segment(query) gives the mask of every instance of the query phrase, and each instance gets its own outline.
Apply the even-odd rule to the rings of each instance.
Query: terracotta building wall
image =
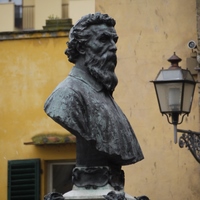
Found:
[[[45,178],[46,174],[46,167],[45,162],[55,160],[68,160],[75,159],[75,144],[63,145],[48,145],[42,146],[30,145],[26,145],[23,143],[31,142],[33,136],[40,134],[58,133],[59,134],[67,134],[67,131],[62,128],[49,118],[43,110],[44,102],[59,82],[65,78],[69,72],[72,66],[68,61],[64,52],[66,48],[66,42],[68,39],[68,34],[64,33],[54,33],[53,37],[49,32],[44,33],[37,32],[33,33],[28,33],[24,35],[19,33],[6,33],[6,37],[12,36],[12,39],[0,41],[0,108],[1,112],[0,117],[0,169],[1,173],[0,186],[1,199],[7,199],[7,195],[8,181],[7,177],[8,167],[8,161],[13,160],[30,159],[37,158],[41,159],[41,167],[42,171],[41,176],[41,199],[43,199],[46,189],[47,183]],[[3,34],[0,34],[0,38],[3,39]]]
[[[144,153],[145,159],[137,164],[124,167],[126,180],[126,192],[134,196],[145,194],[151,199],[160,199],[164,200],[173,199],[200,199],[200,193],[199,187],[200,181],[200,176],[199,171],[200,167],[191,154],[186,148],[181,149],[178,145],[173,143],[173,129],[172,125],[168,124],[166,117],[160,114],[154,89],[153,84],[149,82],[155,78],[158,72],[162,67],[167,68],[171,65],[166,60],[175,53],[184,60],[180,64],[184,69],[186,66],[186,58],[190,56],[191,51],[187,46],[188,40],[193,40],[197,41],[196,18],[196,0],[150,0],[96,0],[96,11],[110,14],[117,22],[116,27],[119,37],[117,46],[118,62],[116,72],[119,80],[119,84],[114,93],[115,100],[117,101],[128,118],[135,131]],[[199,131],[198,87],[196,90],[191,113],[178,128],[189,130]]]

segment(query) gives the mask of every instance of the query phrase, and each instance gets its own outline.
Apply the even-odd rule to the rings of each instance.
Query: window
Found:
[[[47,193],[52,192],[58,192],[63,194],[71,190],[73,185],[72,182],[72,171],[75,166],[75,162],[65,161],[58,161],[52,162],[48,161],[47,164]]]
[[[22,0],[14,0],[15,6],[15,27],[21,29],[22,29]]]
[[[27,160],[16,160],[8,161],[8,200],[39,200],[40,198],[40,159],[29,159]]]

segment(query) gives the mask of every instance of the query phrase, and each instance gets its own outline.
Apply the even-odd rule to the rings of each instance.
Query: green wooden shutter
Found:
[[[16,160],[8,161],[8,200],[40,200],[40,159],[30,159],[26,160]]]

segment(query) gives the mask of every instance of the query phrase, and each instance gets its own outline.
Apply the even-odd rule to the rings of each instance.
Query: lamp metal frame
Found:
[[[192,105],[193,99],[196,83],[198,83],[198,82],[190,80],[156,80],[158,76],[163,69],[158,73],[158,74],[155,80],[156,81],[150,81],[154,83],[154,87],[156,92],[157,102],[158,100],[159,109],[162,115],[165,115],[169,124],[173,124],[174,126],[174,142],[177,143],[177,132],[183,133],[182,134],[179,138],[179,147],[181,148],[185,147],[189,149],[191,153],[198,163],[200,163],[200,132],[197,132],[189,130],[177,129],[177,125],[182,123],[184,119],[184,117],[190,113]],[[178,83],[178,82],[183,84],[182,87],[180,111],[162,111],[161,107],[161,103],[159,99],[158,91],[156,87],[156,84],[174,83]],[[188,111],[183,111],[183,98],[185,83],[189,83],[194,85],[193,90],[191,96],[191,102]],[[168,69],[180,69],[182,68],[178,66],[178,63],[183,59],[179,58],[174,52],[174,55],[169,58],[168,60],[173,65]],[[179,122],[179,116],[181,116],[181,120]],[[192,73],[187,69],[190,74]]]

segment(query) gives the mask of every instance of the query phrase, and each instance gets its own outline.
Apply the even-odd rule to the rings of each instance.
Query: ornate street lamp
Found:
[[[156,78],[153,82],[154,84],[160,111],[162,114],[166,115],[167,119],[169,123],[174,125],[174,143],[177,143],[177,132],[182,132],[183,134],[179,140],[179,146],[182,147],[185,145],[187,146],[195,157],[198,162],[200,162],[200,133],[178,129],[177,130],[177,125],[182,123],[185,115],[187,115],[190,113],[192,104],[195,87],[196,83],[193,77],[188,69],[183,69],[177,64],[183,59],[179,58],[175,53],[168,60],[172,65],[167,69],[161,69]]]

